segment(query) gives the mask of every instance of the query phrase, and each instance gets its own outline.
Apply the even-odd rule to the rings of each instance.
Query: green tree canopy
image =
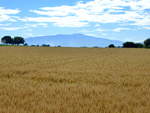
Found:
[[[124,44],[123,42],[123,47],[126,48],[135,48],[135,43],[133,42],[125,42]]]
[[[1,38],[1,42],[5,44],[12,44],[13,40],[11,37],[12,36],[5,36]]]
[[[150,48],[150,37],[148,40],[147,38],[144,42],[144,44],[146,48]]]
[[[140,43],[135,43],[135,47],[138,48],[143,48],[144,46],[144,44]]]
[[[115,45],[113,44],[111,44],[107,47],[111,48],[115,48]]]
[[[15,38],[14,36],[13,43],[14,44],[18,44],[16,45],[22,44],[26,43],[25,42],[24,38],[17,36]]]

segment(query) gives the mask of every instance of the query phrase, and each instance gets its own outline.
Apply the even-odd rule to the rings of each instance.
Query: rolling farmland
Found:
[[[150,49],[128,49],[118,48],[112,49],[104,48],[106,49],[96,48],[61,48],[39,47],[0,47],[0,113],[150,113]]]

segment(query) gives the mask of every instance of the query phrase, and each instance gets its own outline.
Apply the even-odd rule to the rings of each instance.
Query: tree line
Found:
[[[1,38],[1,42],[8,45],[8,44],[13,45],[18,45],[26,43],[25,42],[24,38],[19,36],[12,37],[10,36],[5,36]]]
[[[17,36],[13,37],[9,36],[5,36],[1,38],[1,42],[4,44],[9,45],[17,45],[24,44],[22,45],[26,46],[29,44],[25,43],[25,39],[23,37]],[[118,48],[150,48],[150,38],[147,39],[143,41],[145,42],[141,43],[130,42],[128,41],[123,43],[123,45]],[[111,44],[107,47],[111,48],[115,48],[117,47],[113,44]],[[43,44],[42,46],[45,47],[50,47],[50,45]]]
[[[129,42],[129,41],[123,43],[122,48],[150,48],[150,38],[147,39],[142,43]],[[113,44],[111,44],[107,47],[111,48],[115,48],[116,46]]]

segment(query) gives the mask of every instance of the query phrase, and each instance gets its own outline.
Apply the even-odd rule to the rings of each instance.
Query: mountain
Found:
[[[111,40],[102,38],[92,37],[94,36],[89,36],[81,34],[69,34],[71,35],[67,34],[69,35],[61,35],[45,36],[35,37],[27,38],[26,41],[29,45],[37,45],[48,44],[52,46],[56,46],[60,45],[64,47],[95,47],[93,46],[105,47],[109,45],[109,44],[113,44],[117,46],[121,46],[123,42],[115,40]]]

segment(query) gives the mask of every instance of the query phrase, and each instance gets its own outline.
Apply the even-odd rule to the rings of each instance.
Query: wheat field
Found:
[[[0,47],[0,113],[150,113],[150,49],[113,49],[103,48],[105,49],[97,48],[61,48],[39,47]]]

